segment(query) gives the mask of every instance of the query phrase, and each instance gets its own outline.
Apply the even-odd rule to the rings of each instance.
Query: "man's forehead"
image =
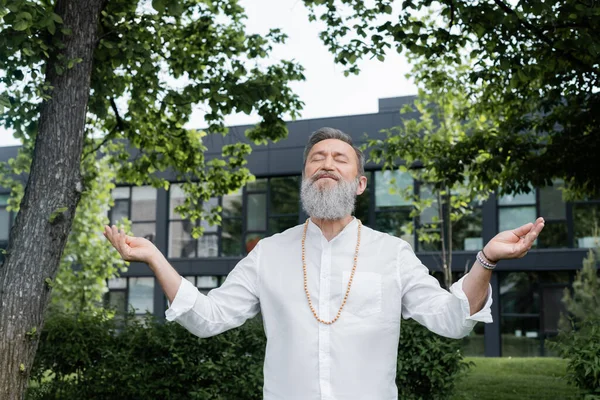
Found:
[[[350,154],[354,151],[351,145],[341,140],[337,139],[325,139],[315,144],[312,148],[309,154],[313,154],[319,152],[335,152],[345,154]]]

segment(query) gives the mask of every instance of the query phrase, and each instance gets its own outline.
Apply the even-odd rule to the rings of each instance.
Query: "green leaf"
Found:
[[[64,23],[62,18],[57,14],[56,13],[52,13],[52,19],[57,23],[62,24]]]
[[[29,28],[30,24],[28,21],[22,20],[18,20],[14,23],[13,28],[17,31],[24,31]]]
[[[162,13],[164,12],[166,7],[165,0],[152,0],[152,6],[158,13]]]
[[[47,27],[47,28],[50,33],[50,34],[54,35],[56,31],[56,27],[54,21],[50,21],[50,22]]]

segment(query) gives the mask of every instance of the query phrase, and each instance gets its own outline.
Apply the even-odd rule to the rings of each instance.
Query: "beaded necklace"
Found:
[[[332,324],[338,320],[347,301],[357,266],[358,255],[360,244],[362,222],[358,218],[358,227],[357,240],[354,257],[353,266],[344,298],[335,318],[330,321],[325,321],[318,316],[313,306],[307,283],[307,273],[305,252],[305,242],[309,219],[307,219],[304,225],[304,229],[302,239],[302,262],[304,281],[304,288],[310,309],[318,322],[328,325]]]

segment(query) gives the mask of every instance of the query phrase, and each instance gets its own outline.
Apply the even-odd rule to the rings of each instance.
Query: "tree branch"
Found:
[[[562,49],[556,48],[554,41],[545,35],[543,31],[529,22],[523,19],[511,8],[505,3],[501,0],[493,0],[497,5],[508,14],[514,15],[519,23],[535,35],[539,39],[545,43],[551,48],[560,53],[561,53],[568,59],[574,63],[579,65],[597,74],[600,74],[600,69],[586,64],[572,54]]]

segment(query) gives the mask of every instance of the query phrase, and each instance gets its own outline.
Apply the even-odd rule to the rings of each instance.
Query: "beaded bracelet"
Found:
[[[479,251],[476,256],[477,261],[482,265],[485,269],[492,270],[496,267],[497,264],[491,263],[487,261],[483,255],[483,251]]]

